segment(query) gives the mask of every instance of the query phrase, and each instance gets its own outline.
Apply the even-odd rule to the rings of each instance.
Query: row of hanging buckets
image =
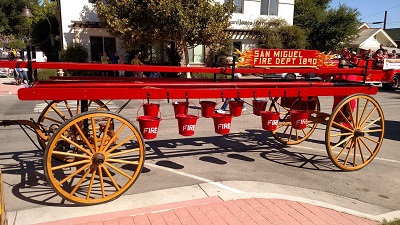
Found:
[[[175,115],[178,121],[179,134],[183,136],[192,136],[194,133],[197,121],[199,114],[197,116],[195,115],[188,114],[189,102],[175,102],[173,103]],[[200,101],[201,109],[201,115],[206,118],[213,118],[215,132],[219,134],[228,134],[230,131],[232,115],[220,114],[214,114],[216,104],[218,103],[211,101]],[[193,102],[192,104],[196,106]]]
[[[201,115],[206,118],[213,118],[214,124],[214,129],[217,134],[227,134],[230,132],[232,117],[240,116],[242,112],[243,101],[229,101],[230,114],[218,114],[214,113],[217,103],[212,101],[200,101],[201,109]],[[161,119],[160,104],[146,103],[141,106],[143,108],[144,116],[138,116],[137,119],[139,122],[140,130],[144,139],[153,139],[157,137],[158,129]],[[174,102],[172,103],[174,110],[175,117],[178,121],[179,134],[183,136],[192,136],[194,133],[199,115],[194,115],[188,114],[189,106],[189,102]],[[261,117],[262,125],[262,129],[271,131],[276,130],[279,123],[280,112],[265,111],[267,105],[267,101],[257,100],[253,100],[253,114]],[[291,121],[293,129],[302,129],[306,128],[309,113],[308,108],[305,110],[290,109],[290,115]],[[293,101],[292,107],[293,109],[297,101]],[[140,108],[138,110],[139,113]]]

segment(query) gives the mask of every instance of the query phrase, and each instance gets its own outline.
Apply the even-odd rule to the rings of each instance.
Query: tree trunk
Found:
[[[189,64],[189,56],[187,44],[184,42],[180,42],[180,48],[183,52],[183,53],[184,58],[183,56],[184,65],[187,67],[191,66]],[[191,78],[191,76],[190,72],[186,72],[186,78]]]

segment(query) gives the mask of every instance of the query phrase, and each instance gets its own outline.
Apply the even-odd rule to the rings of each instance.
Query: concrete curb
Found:
[[[55,207],[49,206],[18,211],[19,212],[9,212],[8,217],[12,225],[40,224],[42,225],[65,221],[86,220],[94,220],[107,216],[107,218],[142,213],[164,210],[196,204],[203,204],[209,201],[224,201],[249,198],[258,198],[281,199],[302,202],[334,210],[356,216],[376,221],[380,221],[383,219],[390,220],[400,216],[400,211],[395,211],[333,194],[303,188],[267,183],[247,181],[229,181],[223,182],[204,183],[197,185],[161,190],[132,195],[124,195],[117,199],[111,202],[99,205],[81,207],[59,206]],[[42,215],[39,217],[32,217],[32,215]]]

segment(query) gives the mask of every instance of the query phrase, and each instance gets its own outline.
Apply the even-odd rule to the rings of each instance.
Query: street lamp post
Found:
[[[35,51],[35,49],[33,45],[32,44],[30,36],[30,32],[29,31],[28,42],[26,47],[27,51],[28,69],[28,76],[29,84],[32,84],[35,79],[36,81],[37,77],[37,73],[36,69],[33,73],[32,66],[32,51]],[[22,17],[29,18],[33,17],[33,16],[30,9],[26,6],[22,9],[21,15]],[[46,15],[45,16],[42,12],[38,11],[40,13],[44,16],[48,23],[49,27],[49,35],[46,40],[38,44],[41,44],[45,42],[50,38],[51,38],[52,33],[51,24],[49,20]]]
[[[26,47],[27,51],[28,69],[28,74],[29,85],[33,83],[34,80],[32,68],[32,57],[31,52],[32,48],[30,34],[30,28],[29,26],[28,39]],[[27,6],[24,6],[26,7],[22,10],[21,15],[23,17],[29,18],[33,17],[32,13],[31,12]]]

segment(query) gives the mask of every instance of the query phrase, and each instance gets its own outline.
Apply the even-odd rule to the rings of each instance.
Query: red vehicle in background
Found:
[[[329,62],[325,65],[330,66],[334,65],[340,68],[365,68],[364,72],[365,76],[341,75],[335,75],[322,73],[315,75],[325,80],[326,79],[344,80],[355,81],[363,82],[375,85],[381,85],[385,90],[394,91],[400,87],[400,59],[385,59],[379,62],[374,59],[359,59],[358,65],[354,65],[349,61],[345,59],[332,59],[326,61]]]

